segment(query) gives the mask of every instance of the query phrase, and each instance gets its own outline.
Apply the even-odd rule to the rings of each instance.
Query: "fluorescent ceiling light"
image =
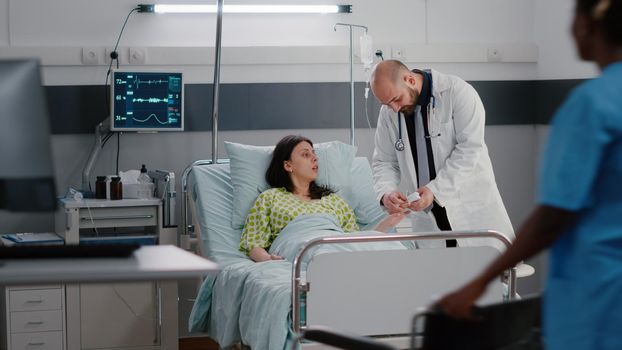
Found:
[[[351,13],[352,5],[223,5],[223,13],[282,13],[286,14],[301,13]],[[185,4],[157,4],[153,5],[138,5],[139,12],[174,13],[216,13],[217,9],[217,5]]]

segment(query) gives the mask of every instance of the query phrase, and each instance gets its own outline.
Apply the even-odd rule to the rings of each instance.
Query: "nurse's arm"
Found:
[[[566,231],[574,222],[576,218],[576,212],[569,211],[549,206],[538,206],[530,215],[517,234],[517,238],[513,243],[500,257],[495,260],[477,277],[458,290],[443,297],[437,304],[449,315],[459,318],[470,318],[472,305],[484,292],[489,282],[498,277],[505,270],[521,261],[525,260],[552,245],[562,233]]]

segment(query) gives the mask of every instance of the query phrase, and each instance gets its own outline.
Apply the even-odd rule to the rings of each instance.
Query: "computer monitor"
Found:
[[[111,131],[137,131],[141,132],[172,131],[183,131],[184,125],[183,107],[184,89],[182,73],[178,72],[154,72],[126,71],[118,70],[112,72],[111,95],[111,109],[112,113],[111,124]]]
[[[17,60],[0,60],[0,210],[35,212],[40,211],[53,211],[56,207],[56,196],[50,137],[50,124],[45,92],[41,82],[39,65],[37,59],[21,59]]]

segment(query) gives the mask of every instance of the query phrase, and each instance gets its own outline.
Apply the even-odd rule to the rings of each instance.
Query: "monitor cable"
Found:
[[[116,173],[118,177],[119,171],[119,165],[120,147],[120,138],[121,132],[117,132],[117,147],[116,164]]]
[[[118,36],[114,47],[110,55],[110,62],[107,70],[104,87],[105,93],[105,103],[106,107],[107,115],[111,117],[109,89],[109,79],[111,75],[113,62],[116,62],[116,68],[119,69],[118,51],[117,53],[118,46],[127,23],[131,15],[135,12],[140,10],[140,7],[135,7],[128,13],[124,21]],[[117,133],[117,146],[116,169],[116,174],[120,173],[119,172],[119,164],[120,142],[120,133]],[[103,149],[108,140],[111,138],[114,133],[111,131],[103,138],[101,148]]]
[[[114,132],[110,131],[103,137],[102,142],[101,148],[103,149],[105,145],[112,135],[114,135]]]
[[[113,62],[116,62],[116,67],[118,70],[119,66],[118,54],[117,49],[125,27],[129,19],[132,14],[140,9],[140,7],[135,7],[130,11],[126,17],[119,34],[114,47],[110,55],[110,61],[108,69],[106,74],[105,85],[105,99],[107,111],[108,116],[110,113],[110,108],[108,90],[108,81],[110,77],[112,68]]]

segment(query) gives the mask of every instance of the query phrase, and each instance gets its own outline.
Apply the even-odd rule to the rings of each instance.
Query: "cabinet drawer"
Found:
[[[79,213],[79,224],[80,228],[104,227],[125,227],[148,226],[157,226],[157,206],[148,206],[144,207],[130,207],[108,208],[92,208],[89,210],[82,208]]]
[[[11,320],[10,331],[12,333],[39,332],[54,331],[62,331],[63,327],[62,310],[54,310],[52,311],[43,311],[21,312],[11,312],[10,319]]]
[[[11,350],[60,350],[64,349],[63,338],[63,332],[42,332],[40,333],[31,333],[15,334],[11,335]]]
[[[10,307],[9,311],[26,311],[49,310],[60,310],[62,307],[62,293],[61,289],[34,289],[30,290],[11,290],[9,293],[10,303]]]

